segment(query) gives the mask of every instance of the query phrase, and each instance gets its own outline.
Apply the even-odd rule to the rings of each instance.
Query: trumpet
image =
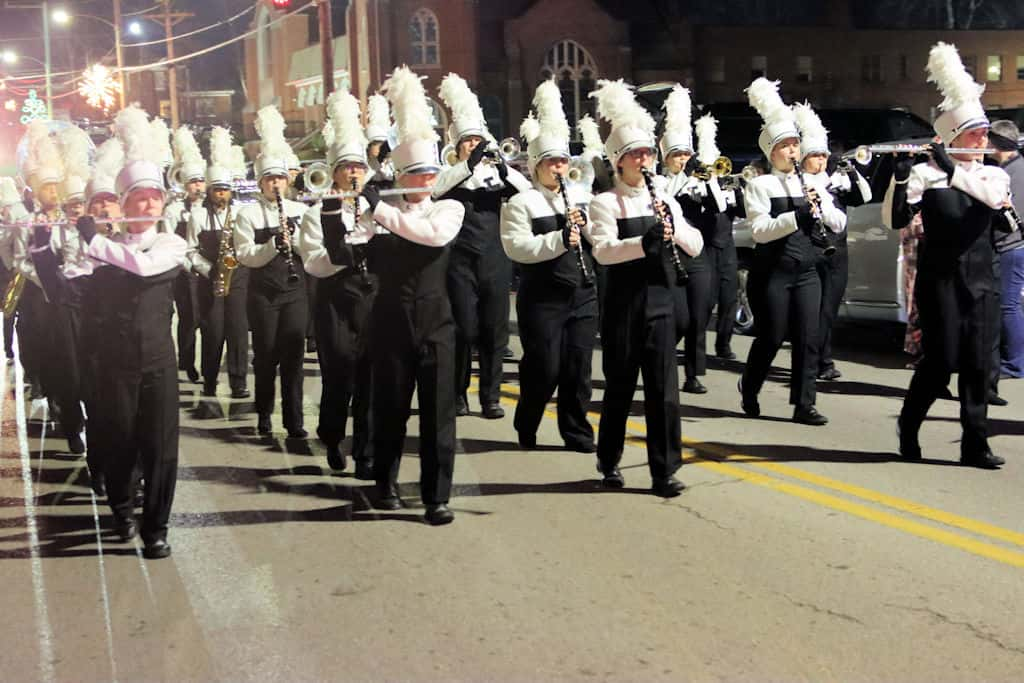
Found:
[[[721,177],[731,175],[733,166],[730,158],[723,156],[719,156],[713,164],[700,164],[696,171],[693,173],[693,177],[697,179],[706,181],[715,176]]]
[[[353,190],[348,191],[317,193],[307,193],[297,196],[296,201],[307,203],[315,203],[324,199],[352,199],[358,197],[362,194],[361,191]],[[415,194],[430,193],[434,185],[432,184],[424,187],[396,188],[391,188],[380,190],[378,194],[382,197],[397,196],[408,194]]]
[[[926,144],[886,144],[862,145],[849,152],[842,154],[841,160],[852,160],[861,165],[867,165],[875,155],[896,154],[915,154],[930,153],[932,148],[931,143]],[[990,148],[946,148],[946,152],[953,155],[992,154],[997,150]]]
[[[484,161],[493,165],[498,165],[499,159],[506,163],[510,163],[523,157],[521,145],[518,140],[512,137],[507,137],[498,144],[496,151],[492,148],[486,152]]]
[[[233,219],[230,202],[228,202],[225,219],[220,238],[216,278],[213,284],[213,297],[223,298],[228,296],[234,271],[239,267],[233,244]]]
[[[181,173],[184,171],[182,163],[178,162],[168,168],[165,175],[169,193],[177,197],[183,197],[185,194],[185,180]]]
[[[324,162],[317,161],[308,165],[303,174],[304,186],[310,193],[323,193],[328,191],[333,183],[331,168]]]
[[[720,186],[723,191],[731,191],[742,188],[744,184],[749,182],[759,175],[757,171],[752,165],[746,165],[739,174],[727,174],[720,176]]]

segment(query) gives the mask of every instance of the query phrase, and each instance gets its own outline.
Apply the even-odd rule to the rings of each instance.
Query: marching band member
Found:
[[[793,422],[821,427],[829,421],[815,408],[817,360],[814,355],[819,324],[821,285],[816,268],[822,253],[822,232],[838,233],[845,229],[846,217],[835,205],[824,184],[812,178],[799,175],[795,164],[799,162],[800,138],[792,110],[784,104],[778,92],[778,84],[762,77],[755,80],[747,90],[750,102],[765,122],[757,142],[772,166],[771,173],[755,177],[746,187],[744,199],[756,246],[747,289],[755,320],[755,335],[739,385],[743,411],[752,418],[761,415],[757,398],[775,357],[787,334],[792,344],[790,403],[794,405]]]
[[[252,330],[255,377],[255,402],[258,415],[257,431],[264,436],[271,433],[275,377],[280,366],[282,413],[283,424],[290,438],[305,438],[307,433],[303,426],[302,401],[304,343],[309,313],[303,266],[293,247],[293,239],[307,207],[303,204],[285,198],[288,188],[288,158],[291,152],[284,136],[285,122],[278,110],[272,104],[258,111],[256,124],[261,140],[261,152],[256,161],[256,174],[261,192],[256,202],[241,207],[235,225],[235,249],[240,264],[249,268],[248,317]]]
[[[14,178],[5,176],[0,178],[0,222],[7,223],[17,223],[25,221],[28,214]],[[14,244],[17,228],[1,228],[0,233],[0,265],[2,269],[0,280],[5,292],[15,274],[14,257]],[[4,317],[3,325],[4,349],[8,363],[12,363],[14,358],[13,343],[16,313]]]
[[[848,207],[860,206],[870,201],[872,196],[870,185],[851,163],[847,171],[837,170],[829,176],[827,170],[829,155],[828,133],[810,104],[794,104],[793,110],[801,137],[801,164],[806,177],[812,179],[816,184],[825,186],[831,194],[837,208],[845,214]],[[819,259],[817,268],[821,285],[820,321],[816,344],[817,370],[817,379],[828,380],[838,379],[843,375],[835,366],[831,349],[832,329],[845,293],[848,277],[849,260],[846,230],[834,235],[832,243],[836,250],[831,256]]]
[[[705,197],[715,197],[709,193],[708,186],[692,175],[697,165],[689,163],[693,157],[693,136],[691,126],[691,98],[688,90],[677,83],[663,105],[666,112],[664,132],[660,141],[660,147],[665,175],[669,182],[666,192],[679,203],[686,221],[695,226],[701,226],[702,210]],[[682,261],[689,276],[684,287],[676,289],[676,334],[677,342],[685,338],[684,357],[685,380],[683,386],[683,392],[703,394],[708,391],[698,378],[706,374],[706,331],[710,309],[710,272],[702,252],[694,256],[685,256]]]
[[[591,361],[597,330],[597,300],[592,261],[583,244],[581,229],[587,219],[579,207],[590,203],[590,188],[566,184],[570,161],[569,130],[557,84],[551,79],[538,86],[533,102],[538,117],[525,119],[520,130],[527,143],[528,160],[535,188],[514,195],[504,207],[501,216],[501,237],[504,250],[513,261],[522,264],[522,274],[516,302],[518,327],[524,351],[519,370],[521,393],[514,420],[520,445],[528,450],[536,447],[536,432],[554,389],[558,388],[558,428],[567,449],[587,453],[595,452],[593,429],[587,418],[591,394]]]
[[[78,220],[77,228],[88,255],[102,265],[93,271],[92,294],[95,298],[96,330],[103,341],[93,349],[103,370],[103,399],[95,401],[97,415],[89,414],[109,440],[106,462],[107,499],[113,512],[115,531],[127,542],[137,533],[133,507],[133,470],[138,460],[146,483],[141,530],[144,558],[157,559],[169,556],[172,550],[167,541],[168,522],[176,484],[179,434],[178,385],[174,345],[171,333],[171,304],[174,279],[186,263],[186,242],[173,233],[159,232],[157,226],[164,214],[164,175],[153,152],[144,111],[130,106],[115,118],[115,129],[125,148],[126,164],[116,178],[123,214],[130,219],[150,217],[152,221],[127,223],[121,232],[110,237],[98,234],[95,218],[87,216]]]
[[[226,128],[217,126],[212,129],[210,139],[210,163],[206,171],[206,198],[201,205],[191,209],[186,238],[191,269],[198,275],[197,284],[198,321],[202,334],[200,367],[203,380],[203,396],[215,397],[225,346],[228,379],[232,399],[248,398],[251,394],[247,388],[248,357],[248,320],[246,312],[249,274],[248,268],[239,265],[234,252],[234,226],[238,208],[234,201],[231,162],[231,132]]]
[[[584,147],[581,156],[581,161],[589,163],[593,173],[587,175],[592,175],[593,179],[590,190],[592,195],[610,190],[614,185],[613,170],[605,155],[604,143],[601,137],[598,123],[587,113],[577,122],[577,128]],[[598,301],[598,324],[603,318],[603,314],[607,281],[607,269],[594,258],[593,262]]]
[[[676,201],[655,187],[647,175],[655,155],[654,120],[634,99],[631,88],[622,81],[602,80],[591,96],[597,98],[599,115],[611,123],[612,129],[606,144],[607,156],[615,168],[615,188],[596,196],[591,203],[587,238],[593,245],[594,258],[608,267],[605,307],[601,325],[604,375],[607,385],[600,422],[597,454],[604,487],[623,488],[624,478],[618,468],[624,445],[626,423],[636,388],[638,372],[642,372],[647,436],[647,453],[654,494],[665,497],[677,496],[686,486],[673,475],[681,464],[678,377],[675,349],[675,295],[683,275],[675,248],[680,248],[691,256],[699,254],[704,243],[699,231],[687,224]]]
[[[440,175],[433,191],[433,197],[458,200],[465,207],[465,223],[450,254],[448,288],[456,324],[456,367],[457,415],[469,415],[467,396],[473,347],[477,350],[479,358],[479,395],[483,418],[500,420],[505,414],[499,403],[503,357],[509,338],[509,308],[511,277],[511,263],[501,247],[499,224],[502,202],[519,191],[529,189],[530,183],[517,171],[508,167],[502,158],[493,152],[489,163],[484,161],[491,137],[477,97],[459,75],[449,73],[442,82],[439,94],[453,114],[449,133],[450,143],[456,146],[458,161]]]
[[[372,372],[368,356],[369,317],[378,288],[378,276],[367,271],[365,236],[353,236],[358,218],[370,208],[361,196],[348,201],[330,197],[305,213],[296,247],[310,276],[318,280],[313,311],[322,386],[317,434],[327,448],[327,462],[332,469],[344,470],[347,462],[340,446],[345,437],[350,401],[353,409],[353,456],[356,462],[356,476],[360,479],[373,479],[370,414]],[[331,94],[327,103],[329,136],[332,142],[328,150],[328,160],[333,178],[333,192],[362,190],[367,170],[367,144],[360,122],[359,102],[350,92],[339,90]]]
[[[989,123],[979,98],[985,87],[975,83],[964,67],[954,46],[940,42],[931,49],[927,66],[928,80],[936,83],[944,97],[934,127],[942,142],[932,144],[931,161],[915,165],[908,155],[896,160],[893,181],[887,192],[882,215],[895,230],[908,226],[915,215],[920,212],[924,233],[919,249],[914,293],[918,309],[924,353],[915,370],[897,422],[900,456],[913,461],[923,457],[917,435],[930,407],[948,383],[952,372],[958,372],[960,419],[963,431],[960,450],[962,464],[989,469],[998,468],[1005,460],[992,453],[988,443],[987,406],[993,326],[997,316],[999,282],[995,279],[992,225],[998,213],[1009,203],[1009,177],[1001,167],[981,165],[981,149],[987,147]],[[944,145],[959,148],[977,148],[980,153],[949,155]]]
[[[385,203],[374,186],[366,186],[362,192],[368,207],[361,220],[366,224],[372,219],[390,234],[374,236],[369,248],[371,270],[380,276],[380,289],[371,314],[371,331],[374,386],[373,405],[374,466],[378,495],[375,505],[382,509],[398,509],[402,505],[396,484],[414,389],[419,400],[419,454],[421,495],[426,508],[426,520],[433,525],[448,524],[455,517],[448,507],[455,457],[455,327],[446,286],[449,246],[464,223],[464,206],[455,200],[431,200],[430,188],[440,169],[431,112],[420,78],[406,67],[399,67],[382,87],[393,107],[400,142],[391,153],[398,187],[424,189]]]
[[[176,234],[185,240],[192,211],[199,210],[206,192],[205,170],[206,166],[191,130],[183,124],[174,131],[173,142],[175,160],[174,172],[182,186],[184,197],[170,202],[164,214]],[[179,369],[185,371],[190,382],[199,382],[199,374],[195,367],[196,332],[199,326],[197,292],[197,277],[191,268],[179,273],[179,278],[175,286],[175,305],[178,317],[177,324],[177,338],[179,353]],[[155,118],[151,123],[158,128],[163,121]]]
[[[394,166],[390,159],[390,147],[388,141],[388,136],[391,124],[390,119],[390,110],[387,98],[379,94],[374,94],[367,99],[367,123],[365,134],[368,141],[366,153],[369,168],[373,174],[365,183],[375,185],[380,189],[391,188],[394,183]]]

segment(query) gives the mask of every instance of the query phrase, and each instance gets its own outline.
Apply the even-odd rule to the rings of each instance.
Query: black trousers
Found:
[[[26,377],[30,383],[39,384],[45,396],[56,397],[56,376],[59,371],[51,356],[54,344],[54,329],[53,320],[56,308],[48,303],[41,288],[27,280],[18,305],[17,332],[19,339],[19,350]]]
[[[845,294],[849,272],[849,256],[847,247],[838,247],[831,257],[823,257],[817,265],[821,286],[821,296],[820,319],[818,335],[818,373],[823,372],[834,367],[831,344],[833,327]]]
[[[80,354],[80,373],[82,396],[85,406],[87,435],[88,439],[86,456],[89,472],[94,476],[98,473],[105,474],[109,455],[117,439],[103,424],[102,415],[104,415],[106,391],[105,379],[110,373],[102,364],[98,346],[102,343],[102,334],[94,327],[89,327],[88,315],[92,312],[86,309],[82,314],[87,317],[82,322],[79,350]]]
[[[54,375],[54,397],[60,409],[60,416],[62,428],[66,437],[70,437],[81,432],[84,426],[84,417],[82,409],[83,391],[81,366],[82,356],[80,348],[81,336],[81,311],[76,305],[58,304],[53,307],[52,332],[54,344],[53,355],[48,362],[56,364],[59,370]]]
[[[684,372],[687,379],[706,375],[706,334],[710,313],[710,303],[711,273],[706,267],[692,268],[688,266],[687,271],[689,275],[685,286],[675,290],[676,303],[675,310],[676,338],[677,343],[685,338],[684,353]]]
[[[166,538],[168,523],[176,486],[178,455],[179,423],[177,370],[170,358],[164,367],[141,371],[112,370],[103,377],[103,402],[96,402],[100,413],[94,417],[99,427],[105,430],[110,440],[105,456],[106,482],[108,501],[115,515],[124,520],[133,516],[133,470],[138,460],[145,483],[145,499],[141,529],[142,538],[147,543]]]
[[[248,319],[252,329],[255,378],[255,408],[260,415],[270,415],[274,408],[275,379],[280,367],[281,383],[282,421],[286,430],[302,429],[303,366],[308,310],[304,287],[283,293],[250,286],[248,300]]]
[[[414,389],[418,396],[420,481],[422,501],[428,505],[448,503],[454,467],[456,437],[454,367],[455,329],[448,300],[444,295],[404,302],[379,296],[374,304],[371,353],[374,379],[373,412],[374,469],[377,482],[393,482],[397,480]]]
[[[199,307],[197,297],[197,276],[189,272],[182,272],[174,282],[174,296],[177,318],[178,368],[183,371],[195,367],[196,332],[199,326]]]
[[[799,407],[809,407],[815,405],[817,360],[815,354],[821,301],[821,284],[815,268],[787,268],[788,257],[783,257],[782,262],[769,270],[755,269],[748,281],[748,295],[755,317],[755,339],[749,352],[742,379],[744,394],[749,398],[756,397],[768,375],[771,365],[787,334],[792,343],[792,364],[790,394],[790,403]]]
[[[919,271],[915,295],[922,331],[923,356],[914,373],[901,410],[903,434],[916,435],[932,404],[947,385],[953,372],[958,372],[958,396],[960,403],[960,421],[962,426],[961,457],[977,456],[987,450],[987,394],[990,383],[992,336],[996,332],[991,320],[999,315],[998,298],[991,292],[973,297],[951,280],[943,283],[923,282]]]
[[[646,443],[649,469],[654,480],[670,477],[681,465],[678,371],[675,354],[676,325],[671,292],[668,288],[651,286],[632,292],[617,292],[610,286],[602,325],[603,367],[606,387],[599,425],[598,458],[602,471],[607,472],[616,467],[621,460],[625,439],[626,423],[630,413],[639,372],[643,377],[644,411],[647,429]]]
[[[306,277],[305,281],[307,301],[309,308],[309,314],[305,336],[307,340],[315,339],[314,313],[316,298],[316,293],[319,281],[316,277]]]
[[[243,389],[247,386],[249,338],[249,328],[247,310],[248,288],[244,279],[240,277],[237,268],[227,297],[214,297],[212,280],[201,278],[197,284],[197,296],[201,337],[201,373],[205,384],[215,385],[220,371],[222,358],[226,346],[226,365],[231,389]]]
[[[345,437],[350,401],[352,405],[353,427],[353,454],[359,458],[372,458],[373,450],[367,448],[370,441],[371,424],[372,369],[368,354],[369,345],[370,315],[378,288],[376,275],[363,276],[351,269],[347,269],[317,283],[314,307],[314,328],[322,380],[319,420],[317,431],[319,437],[327,446],[337,446]]]
[[[590,446],[594,442],[593,428],[587,418],[592,392],[592,358],[598,323],[598,305],[595,287],[573,288],[544,281],[523,280],[516,301],[518,327],[523,347],[523,356],[519,366],[521,394],[515,411],[514,424],[519,433],[535,436],[548,402],[557,387],[557,416],[559,431],[567,447]]]
[[[730,348],[738,303],[738,261],[735,245],[731,243],[725,247],[717,247],[706,243],[704,253],[710,275],[710,285],[708,299],[708,319],[710,319],[710,309],[717,306],[716,335],[715,347],[717,352],[724,352]]]
[[[472,354],[474,346],[478,351],[480,372],[479,395],[481,405],[499,402],[504,350],[508,344],[509,332],[511,262],[500,249],[478,254],[458,248],[451,250],[447,278],[448,288],[456,329],[455,362],[455,381],[458,394],[464,396],[469,386]]]
[[[13,358],[13,341],[15,325],[16,312],[9,316],[3,316],[3,340],[5,356],[9,359]],[[14,274],[14,270],[6,268],[0,261],[0,284],[6,292],[6,288]]]

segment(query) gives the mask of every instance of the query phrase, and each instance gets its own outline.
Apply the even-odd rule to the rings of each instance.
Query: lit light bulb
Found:
[[[71,22],[71,15],[63,8],[57,8],[51,13],[51,17],[54,22],[60,25],[65,25]]]

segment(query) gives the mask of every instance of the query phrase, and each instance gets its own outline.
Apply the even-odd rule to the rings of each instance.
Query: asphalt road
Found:
[[[894,422],[910,373],[883,335],[846,327],[838,333],[841,381],[819,384],[819,409],[833,420],[825,429],[794,425],[788,419],[785,350],[762,396],[763,419],[743,418],[735,385],[740,363],[711,364],[707,396],[682,395],[686,493],[668,501],[649,495],[639,393],[624,460],[625,491],[608,493],[598,488],[593,456],[562,451],[552,413],[543,423],[537,452],[518,451],[511,416],[517,396],[517,365],[507,362],[504,404],[510,415],[501,421],[460,418],[453,525],[434,529],[421,522],[415,456],[404,459],[401,479],[407,510],[384,514],[368,508],[369,483],[328,469],[321,444],[258,438],[250,402],[199,398],[199,386],[181,383],[181,464],[168,561],[142,561],[139,546],[121,544],[106,530],[109,513],[89,492],[84,459],[66,453],[66,442],[41,426],[9,366],[4,378],[0,451],[1,680],[24,681],[1017,681],[1024,679],[1024,419],[1024,381],[1004,381],[1002,392],[1011,406],[990,411],[993,448],[1009,462],[997,473],[958,466],[957,404],[940,401],[922,435],[924,463],[903,463],[894,457]],[[319,388],[315,359],[306,363],[307,427],[313,432]],[[595,358],[594,422],[602,397],[599,352]],[[743,358],[750,340],[737,338],[734,347]]]

